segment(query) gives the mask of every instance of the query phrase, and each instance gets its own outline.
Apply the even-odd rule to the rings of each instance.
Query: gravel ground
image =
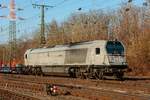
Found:
[[[124,81],[115,80],[111,79],[107,80],[85,80],[68,78],[58,77],[42,77],[36,76],[16,75],[9,75],[0,77],[6,81],[14,81],[18,82],[18,86],[20,84],[19,82],[29,83],[31,82],[33,84],[43,84],[47,83],[52,84],[56,83],[58,86],[61,85],[65,85],[65,87],[61,86],[60,89],[60,90],[62,89],[63,90],[61,94],[57,96],[46,96],[34,95],[34,97],[39,99],[40,100],[123,100],[150,100],[149,98],[150,96],[150,78],[148,77],[126,77]],[[70,94],[69,95],[65,95],[68,90]],[[22,92],[25,93],[22,88],[21,88]],[[77,87],[79,88],[74,88],[71,86]],[[90,99],[85,99],[85,98],[89,98]],[[70,86],[72,87],[67,87]],[[28,93],[31,94],[33,93]]]

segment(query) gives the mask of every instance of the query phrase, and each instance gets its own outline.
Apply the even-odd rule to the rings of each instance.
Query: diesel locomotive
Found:
[[[128,66],[127,65],[125,53],[125,48],[122,42],[116,40],[112,41],[108,40],[93,40],[95,41],[82,42],[78,43],[74,43],[62,45],[57,45],[53,47],[42,48],[30,49],[25,52],[24,57],[24,63],[25,61],[24,69],[23,71],[27,73],[40,74],[60,75],[74,77],[86,78],[90,78],[103,79],[104,76],[114,76],[118,78],[122,78],[124,74],[124,72],[127,68]]]

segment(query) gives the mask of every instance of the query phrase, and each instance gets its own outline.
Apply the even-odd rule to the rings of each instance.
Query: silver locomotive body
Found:
[[[53,73],[70,75],[71,76],[76,77],[80,76],[85,77],[88,75],[88,77],[96,77],[101,78],[104,74],[108,74],[115,75],[123,76],[123,69],[127,68],[127,65],[125,56],[124,52],[125,53],[124,47],[121,42],[117,41],[97,40],[94,41],[86,42],[70,44],[71,45],[58,45],[52,48],[45,48],[31,49],[27,50],[24,56],[25,64],[28,67],[36,68],[40,68],[42,73]]]

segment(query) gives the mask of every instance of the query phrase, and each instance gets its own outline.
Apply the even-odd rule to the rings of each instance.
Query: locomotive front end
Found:
[[[128,66],[126,61],[125,48],[123,44],[119,41],[108,41],[106,45],[106,47],[107,55],[106,55],[108,59],[109,64],[111,68],[111,72],[114,73],[115,76],[120,77],[118,76],[123,76],[124,71],[126,70]]]
[[[125,54],[125,50],[123,44],[121,42],[117,41],[108,41],[106,47],[107,55],[109,63],[111,66],[127,66],[126,58]]]

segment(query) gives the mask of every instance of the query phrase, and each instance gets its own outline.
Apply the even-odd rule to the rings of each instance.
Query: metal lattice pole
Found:
[[[41,5],[41,13],[42,11],[41,16],[41,32],[40,37],[41,39],[40,44],[42,45],[46,44],[45,33],[45,19],[44,21],[45,14],[44,5]]]
[[[44,46],[46,44],[45,31],[45,19],[44,21],[45,15],[45,7],[47,10],[50,6],[51,9],[53,6],[43,5],[45,4],[40,5],[36,4],[32,4],[34,8],[37,7],[39,7],[41,10],[41,28],[40,41],[40,46]]]
[[[10,67],[12,62],[15,58],[16,60],[16,55],[17,51],[16,53],[17,48],[16,39],[16,21],[10,21],[9,24],[9,59]]]
[[[10,13],[9,17],[10,15],[9,28],[9,59],[10,67],[12,65],[12,61],[15,59],[16,59],[16,47],[17,49],[16,40],[16,17],[15,8],[16,10],[15,5],[15,0],[11,0],[10,3]]]

